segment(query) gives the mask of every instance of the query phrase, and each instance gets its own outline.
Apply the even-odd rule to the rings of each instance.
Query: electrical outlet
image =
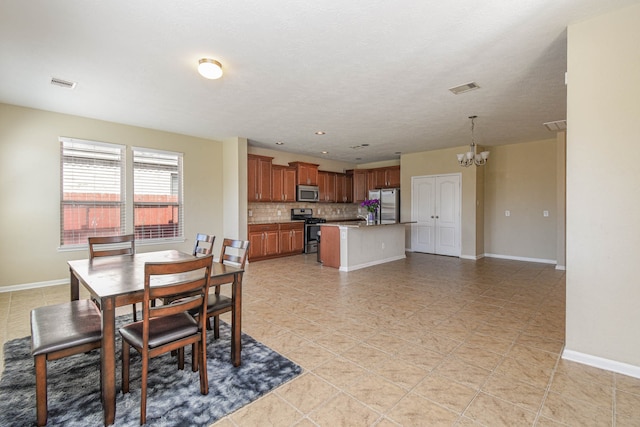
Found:
[[[506,217],[510,217],[511,212],[509,211],[511,210],[505,210],[505,215]]]
[[[386,243],[382,242],[382,246],[381,244],[383,251],[385,248],[385,244]]]
[[[251,217],[252,217],[253,214],[251,209],[249,209],[248,212],[248,216]]]
[[[281,210],[277,210],[277,216],[281,216]]]
[[[544,210],[543,212],[543,216],[545,217],[549,217],[549,212],[548,210]]]

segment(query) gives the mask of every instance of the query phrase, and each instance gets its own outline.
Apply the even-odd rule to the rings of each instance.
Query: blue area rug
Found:
[[[230,327],[221,321],[220,339],[214,341],[212,333],[208,334],[207,359],[209,395],[200,395],[198,372],[191,372],[191,355],[190,346],[185,352],[185,371],[177,370],[177,360],[168,353],[150,360],[149,383],[147,406],[147,426],[207,426],[300,374],[302,370],[299,366],[246,334],[242,334],[242,365],[235,369],[230,360]],[[100,358],[99,349],[88,353],[48,362],[48,426],[103,426],[99,376]],[[0,426],[34,426],[36,417],[35,398],[35,377],[33,359],[30,353],[30,336],[9,341],[4,346],[5,369],[0,380]],[[130,393],[125,395],[120,392],[121,374],[120,343],[118,334],[116,383],[117,390],[115,426],[139,426],[140,388],[141,360],[136,350],[131,351]],[[116,318],[116,328],[132,320],[129,315]]]

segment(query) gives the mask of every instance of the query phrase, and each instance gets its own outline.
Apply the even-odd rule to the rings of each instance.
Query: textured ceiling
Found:
[[[413,1],[354,0],[295,1],[275,0],[224,1],[126,0],[95,1],[77,0],[0,0],[0,102],[215,139],[238,136],[248,138],[251,145],[322,157],[320,151],[328,151],[327,158],[360,163],[398,158],[397,152],[407,153],[468,144],[470,139],[469,115],[477,115],[475,130],[476,143],[488,146],[554,137],[542,123],[566,118],[566,28],[570,24],[639,2],[630,0],[488,0],[483,2],[427,0]],[[206,80],[196,73],[197,60],[206,56],[222,62],[226,74],[219,80]],[[448,88],[473,81],[481,88],[456,96]],[[52,77],[78,82],[73,91],[49,84]],[[327,132],[321,137],[313,133],[319,130]]]

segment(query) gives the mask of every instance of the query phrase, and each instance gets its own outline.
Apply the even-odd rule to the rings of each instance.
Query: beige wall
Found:
[[[559,214],[557,208],[556,186],[557,174],[557,143],[555,139],[491,147],[490,159],[485,168],[484,250],[486,254],[515,257],[555,263],[557,252],[557,242],[556,237]],[[548,217],[542,216],[545,210],[550,212]],[[511,212],[509,218],[504,214],[507,210]]]
[[[0,104],[0,230],[3,240],[0,250],[0,286],[30,284],[68,279],[67,260],[85,258],[88,251],[59,251],[59,227],[60,161],[58,137],[62,136],[115,143],[126,145],[184,152],[185,226],[186,242],[177,244],[137,245],[137,250],[144,251],[175,248],[190,252],[193,241],[192,236],[201,231],[213,233],[221,237],[223,233],[223,190],[226,180],[223,176],[223,145],[219,142],[73,116]],[[133,193],[130,179],[127,183],[129,194]],[[233,180],[238,181],[238,176],[236,171]],[[127,149],[130,163],[130,148]]]
[[[566,346],[564,355],[597,363],[603,360],[635,366],[636,376],[640,376],[640,257],[640,170],[637,153],[640,146],[638,127],[640,112],[640,56],[638,48],[640,37],[640,4],[571,26],[568,30],[567,203],[567,274]]]
[[[482,172],[476,167],[463,168],[457,163],[456,154],[468,150],[467,146],[454,148],[407,154],[402,154],[401,160],[401,221],[411,221],[412,202],[411,197],[411,178],[415,176],[423,176],[456,173],[462,173],[462,184],[461,257],[476,258],[481,256],[482,242],[477,241],[482,238],[482,232],[478,230],[483,224],[478,222],[477,208],[482,202],[477,200],[478,192],[478,177]],[[407,226],[406,246],[411,249],[411,236]]]

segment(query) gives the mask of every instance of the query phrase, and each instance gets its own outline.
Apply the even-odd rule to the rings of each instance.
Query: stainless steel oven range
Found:
[[[318,249],[318,234],[320,230],[320,224],[326,222],[326,219],[313,217],[313,210],[310,208],[293,208],[291,211],[291,220],[305,220],[304,233],[304,253],[317,253]]]

